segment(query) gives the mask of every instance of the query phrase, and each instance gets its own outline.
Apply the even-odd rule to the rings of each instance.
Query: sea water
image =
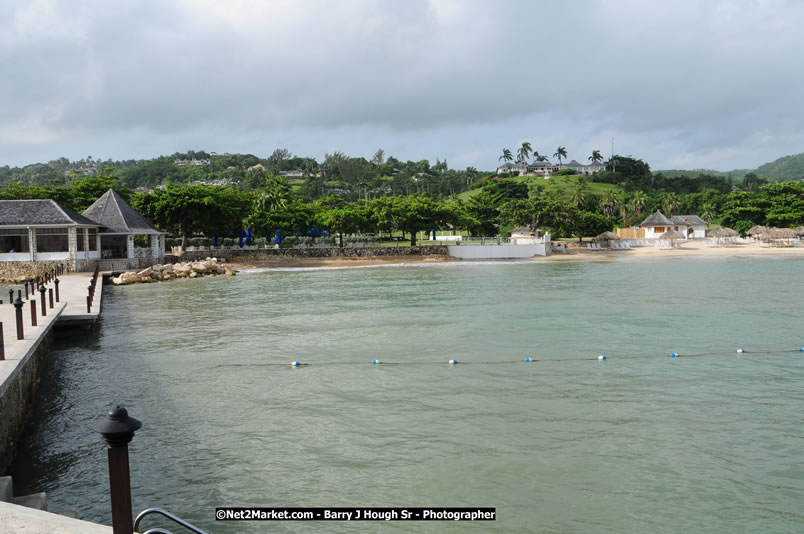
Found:
[[[599,263],[455,263],[334,269],[293,269],[244,272],[236,276],[121,287],[105,286],[102,317],[93,335],[60,340],[43,377],[34,418],[12,467],[18,492],[47,491],[51,511],[75,507],[83,519],[111,523],[105,448],[92,426],[114,403],[123,405],[144,424],[130,445],[134,513],[151,506],[163,507],[210,532],[801,532],[804,520],[804,354],[793,350],[803,343],[804,261],[799,259],[725,258]],[[214,509],[225,506],[302,507],[497,507],[496,522],[215,522]]]

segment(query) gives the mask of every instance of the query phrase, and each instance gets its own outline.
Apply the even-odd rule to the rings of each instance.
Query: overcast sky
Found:
[[[268,156],[277,146],[322,161],[324,153],[337,151],[369,158],[379,147],[400,159],[447,159],[451,168],[494,169],[504,147],[515,151],[525,140],[550,157],[561,144],[572,158],[585,162],[595,148],[608,157],[614,137],[615,152],[644,159],[654,168],[751,168],[785,155],[804,152],[804,1],[692,1],[378,0],[285,0],[35,1],[0,0],[0,165],[18,166],[58,158],[140,159],[192,149]]]

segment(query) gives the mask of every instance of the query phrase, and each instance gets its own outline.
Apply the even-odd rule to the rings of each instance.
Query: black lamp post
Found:
[[[40,293],[40,298],[41,296],[40,302],[42,315],[43,317],[47,315],[46,310],[46,302],[45,297],[46,289],[44,285],[40,285],[38,290]]]
[[[60,280],[56,277],[54,281],[55,286],[55,290],[56,302],[60,302],[60,298],[59,287]]]
[[[128,445],[134,436],[134,432],[142,427],[142,422],[128,416],[126,408],[116,406],[108,412],[105,418],[99,421],[93,426],[93,430],[101,434],[107,446],[109,470],[113,529],[113,534],[133,534],[133,528]]]

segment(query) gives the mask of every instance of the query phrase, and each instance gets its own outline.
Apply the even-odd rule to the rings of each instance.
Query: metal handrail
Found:
[[[159,514],[165,517],[196,534],[206,534],[205,532],[171,513],[163,509],[154,507],[146,509],[139,513],[134,522],[134,530],[137,531],[140,523],[145,516],[152,514]],[[171,532],[167,530],[159,528],[155,528],[144,532],[143,534],[171,534]]]

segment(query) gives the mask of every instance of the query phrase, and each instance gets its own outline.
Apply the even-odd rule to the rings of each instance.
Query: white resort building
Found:
[[[701,239],[705,238],[709,223],[703,220],[696,215],[679,215],[668,218],[658,210],[640,223],[640,229],[644,230],[644,236],[639,236],[648,239],[656,239],[666,232],[672,230],[680,232],[688,239]]]

